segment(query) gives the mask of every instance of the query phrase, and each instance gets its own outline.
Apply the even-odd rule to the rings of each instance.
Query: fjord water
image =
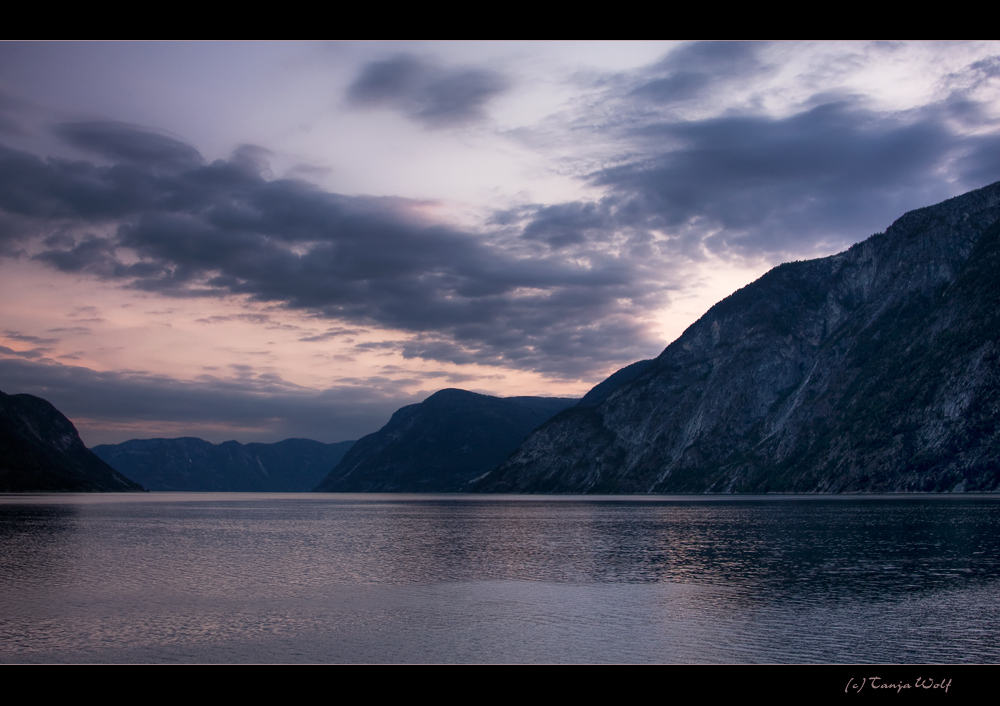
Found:
[[[0,662],[453,662],[881,663],[1000,662],[1000,496],[764,497],[644,497],[189,494],[0,495]]]

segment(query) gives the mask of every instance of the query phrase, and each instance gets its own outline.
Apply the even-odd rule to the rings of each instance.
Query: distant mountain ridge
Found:
[[[288,439],[270,444],[257,443],[243,444],[233,441],[216,444],[197,438],[129,440],[120,444],[95,446],[92,451],[114,468],[155,491],[273,492],[307,492],[312,490],[342,458],[355,441],[327,444],[307,439]]]
[[[136,492],[143,488],[111,467],[86,448],[73,424],[50,403],[43,399],[27,394],[8,395],[0,391],[0,492]]]
[[[382,429],[359,440],[316,489],[317,492],[456,492],[466,490],[470,482],[494,468],[535,428],[558,412],[576,403],[578,399],[564,398],[522,397],[499,398],[455,389],[445,389],[434,394],[421,403],[400,408]]]
[[[553,493],[673,493],[997,491],[1000,485],[1000,182],[941,203],[905,214],[887,229],[835,256],[781,265],[714,306],[637,376],[617,387],[596,405],[568,409],[541,426],[475,488],[484,492]]]

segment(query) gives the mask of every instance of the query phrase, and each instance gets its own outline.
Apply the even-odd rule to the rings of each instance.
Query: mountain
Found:
[[[1000,491],[1000,187],[999,183],[904,215],[889,228],[839,254],[816,260],[783,264],[714,306],[635,378],[619,386],[598,405],[565,410],[538,429],[474,489],[487,492],[578,493],[696,493]]]
[[[73,424],[49,402],[28,394],[8,395],[0,391],[0,492],[44,492],[141,491],[142,487],[109,466],[86,448]]]
[[[95,446],[92,451],[113,467],[142,483],[151,490],[162,491],[279,492],[308,492],[320,482],[355,442],[349,441],[331,444],[305,439],[288,439],[273,444],[252,443],[244,445],[233,440],[217,445],[201,439],[200,438],[130,440],[120,444]]]
[[[653,364],[655,360],[641,360],[622,368],[594,387],[576,404],[581,407],[596,406],[602,402],[616,389],[622,385],[634,379],[644,372]]]
[[[521,397],[498,398],[455,389],[445,389],[434,394],[421,403],[400,408],[382,429],[359,440],[317,488],[316,492],[454,492],[466,489],[469,483],[492,469],[509,454],[532,430],[558,412],[574,404],[578,400],[565,398]]]

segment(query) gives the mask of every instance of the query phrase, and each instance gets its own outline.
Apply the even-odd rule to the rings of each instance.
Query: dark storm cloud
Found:
[[[501,320],[499,325],[470,324],[459,331],[460,335],[446,336],[436,333],[421,334],[412,340],[402,342],[403,357],[438,360],[460,364],[485,364],[543,372],[553,377],[569,372],[585,375],[587,364],[600,365],[592,357],[598,354],[606,356],[605,360],[636,360],[643,350],[662,348],[662,343],[649,345],[647,331],[641,320],[634,317],[642,308],[617,307],[590,296],[589,301],[549,302],[539,299],[526,302],[521,309],[511,309],[506,322]],[[466,341],[483,340],[487,345],[472,347]]]
[[[128,163],[105,165],[40,158],[7,149],[0,152],[0,204],[8,214],[34,219],[40,236],[34,258],[65,272],[84,273],[139,289],[177,296],[249,295],[252,299],[307,310],[355,324],[376,324],[421,335],[405,349],[407,355],[515,366],[571,378],[655,352],[661,342],[650,339],[642,326],[632,324],[623,340],[620,320],[643,314],[662,300],[671,268],[645,251],[640,258],[631,254],[642,234],[615,232],[611,206],[568,205],[539,210],[524,236],[465,232],[415,216],[417,205],[403,199],[351,197],[325,192],[302,181],[265,179],[262,153],[243,148],[231,159],[164,172],[162,151],[133,149]],[[127,137],[112,138],[110,124],[102,124],[102,144],[133,144]],[[128,132],[131,127],[113,123],[113,129]],[[66,126],[60,134],[78,134]]]
[[[734,116],[691,122],[668,122],[645,126],[634,135],[635,142],[651,146],[643,158],[593,174],[594,183],[609,187],[633,204],[635,216],[649,227],[679,232],[685,225],[698,224],[695,234],[700,243],[709,231],[721,231],[705,240],[711,247],[752,252],[792,253],[825,237],[856,240],[872,222],[885,226],[912,204],[932,203],[951,194],[935,172],[949,162],[963,184],[981,186],[976,177],[983,172],[980,161],[991,152],[983,138],[958,136],[949,129],[944,111],[929,109],[922,115],[882,116],[847,100],[820,105],[785,118]],[[656,153],[655,144],[670,144],[673,148]]]
[[[673,51],[658,63],[641,72],[639,82],[632,90],[632,95],[657,103],[668,103],[692,99],[703,95],[706,91],[719,88],[720,84],[735,81],[761,73],[766,67],[759,57],[766,47],[764,43],[742,42],[703,42],[683,46]]]
[[[69,123],[56,127],[56,133],[68,143],[78,148],[117,162],[122,161],[170,169],[185,169],[201,164],[203,160],[197,150],[186,144],[168,136],[126,123],[107,121]]]
[[[611,190],[602,201],[540,208],[523,230],[555,246],[587,237],[602,238],[600,231],[631,229],[668,235],[674,255],[695,258],[706,249],[721,255],[765,256],[775,262],[844,247],[886,226],[909,209],[928,205],[1000,179],[1000,152],[992,108],[976,100],[973,89],[998,74],[996,57],[976,61],[948,78],[958,89],[938,103],[902,112],[878,111],[866,97],[832,93],[812,95],[799,110],[778,118],[747,107],[699,119],[682,118],[675,104],[686,100],[686,110],[713,103],[721,91],[745,87],[781,68],[771,60],[770,45],[762,43],[698,43],[679,47],[651,67],[605,79],[610,89],[573,123],[584,138],[596,131],[616,141],[621,156],[615,165],[587,174],[592,183]],[[976,129],[962,133],[956,125]],[[600,225],[606,216],[612,224]]]
[[[543,241],[554,249],[560,249],[568,245],[577,245],[586,241],[589,236],[603,240],[608,232],[613,231],[617,225],[611,217],[605,204],[590,202],[588,203],[568,203],[539,208],[532,216],[530,221],[523,231],[523,235],[526,239]]]
[[[60,159],[43,160],[33,155],[9,149],[0,144],[0,208],[10,214],[51,219],[68,218],[109,219],[154,207],[165,191],[170,190],[170,184],[151,169],[125,163],[107,167],[100,167],[89,162]]]
[[[656,354],[665,342],[651,339],[646,323],[705,253],[779,261],[835,251],[884,228],[909,209],[933,203],[1000,178],[1000,136],[971,91],[958,91],[939,103],[904,112],[878,111],[862,96],[818,94],[783,116],[731,111],[701,119],[682,119],[674,104],[683,96],[689,108],[720,83],[771,72],[761,45],[699,44],[680,48],[652,67],[604,81],[604,93],[574,113],[575,135],[618,146],[609,166],[582,176],[606,191],[600,200],[517,206],[494,215],[486,230],[471,232],[426,220],[417,204],[404,199],[343,196],[296,180],[269,178],[266,149],[243,146],[228,160],[202,163],[193,149],[152,132],[117,123],[61,127],[60,134],[101,154],[110,164],[48,159],[0,147],[0,223],[16,222],[5,237],[9,256],[27,253],[63,271],[89,274],[134,288],[177,296],[245,295],[258,301],[305,310],[348,327],[375,325],[411,334],[402,340],[358,345],[359,352],[384,346],[410,357],[518,368],[572,379]],[[352,88],[352,100],[436,114],[418,99],[445,71],[407,56],[367,66]],[[988,79],[993,63],[968,66],[958,86]],[[466,101],[448,115],[456,119],[481,103]],[[318,342],[328,335],[307,333],[305,339]],[[975,133],[959,132],[962,124],[978,126]]]
[[[371,62],[364,67],[347,91],[347,99],[356,106],[390,108],[430,127],[438,127],[471,122],[482,118],[485,105],[490,99],[506,90],[509,84],[506,78],[497,72],[472,68],[444,68],[410,55],[398,55],[388,59]]]
[[[401,385],[385,379],[365,379],[319,391],[294,386],[273,375],[258,375],[251,369],[235,370],[229,377],[209,376],[190,382],[136,371],[98,372],[87,368],[43,361],[19,359],[39,357],[0,347],[0,390],[8,394],[27,393],[47,399],[74,422],[88,444],[115,443],[134,437],[195,435],[218,443],[235,437],[242,442],[259,441],[271,442],[290,437],[306,437],[328,442],[359,438],[384,424],[397,408],[420,400],[400,391]],[[113,431],[117,428],[135,429],[131,432]]]

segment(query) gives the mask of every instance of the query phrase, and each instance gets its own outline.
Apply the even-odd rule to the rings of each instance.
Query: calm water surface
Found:
[[[0,662],[514,662],[825,663],[1000,662],[1000,496],[922,497],[641,498],[157,493],[138,495],[0,495]]]

